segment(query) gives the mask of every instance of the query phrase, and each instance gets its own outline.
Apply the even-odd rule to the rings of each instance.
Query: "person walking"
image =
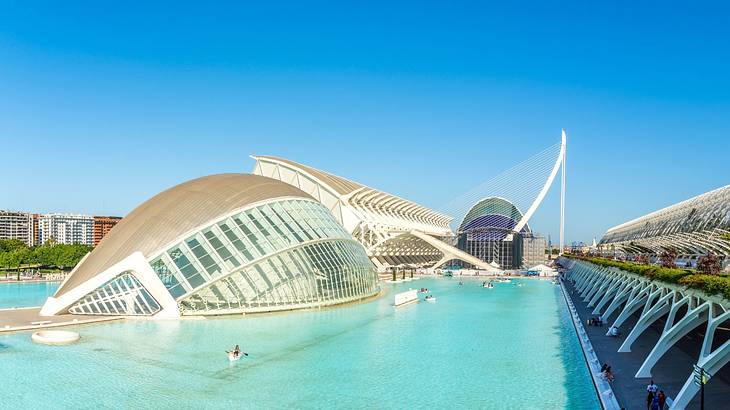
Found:
[[[665,394],[661,389],[658,394],[659,405],[659,409],[661,410],[665,410],[664,409],[666,402],[666,398],[667,398]]]
[[[659,398],[658,395],[654,395],[651,406],[651,410],[661,410],[659,402]]]
[[[656,395],[658,388],[656,384],[655,384],[653,380],[652,379],[650,383],[647,387],[647,410],[652,410],[652,404],[654,400],[654,396]]]

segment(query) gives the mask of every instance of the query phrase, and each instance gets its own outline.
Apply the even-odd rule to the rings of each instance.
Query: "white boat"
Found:
[[[230,362],[232,362],[240,360],[243,355],[243,354],[236,355],[231,351],[229,352],[228,353],[228,358]]]
[[[493,289],[494,287],[493,283],[490,281],[491,282],[487,282],[483,283],[483,288],[489,289]]]
[[[426,296],[424,300],[430,302],[436,302],[436,298],[434,296],[430,295],[428,296]]]
[[[497,278],[495,281],[495,282],[500,283],[511,283],[511,280],[508,278]]]

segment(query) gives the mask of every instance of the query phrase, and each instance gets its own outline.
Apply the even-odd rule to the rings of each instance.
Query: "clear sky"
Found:
[[[249,172],[253,165],[250,154],[279,155],[321,168],[434,208],[559,140],[561,127],[568,130],[567,240],[589,241],[609,227],[664,206],[730,183],[727,159],[730,148],[730,9],[722,3],[616,2],[475,2],[471,3],[261,2],[208,6],[178,2],[136,5],[130,2],[0,2],[0,152],[3,174],[0,189],[0,209],[123,215],[160,190],[195,177],[219,172]],[[534,230],[557,237],[557,193],[555,189],[532,223]]]

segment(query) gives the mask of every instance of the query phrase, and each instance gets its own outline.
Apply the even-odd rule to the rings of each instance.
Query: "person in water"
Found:
[[[234,349],[231,352],[234,356],[236,358],[240,357],[242,355],[246,357],[250,356],[245,352],[242,352],[239,346],[240,345],[235,345]]]

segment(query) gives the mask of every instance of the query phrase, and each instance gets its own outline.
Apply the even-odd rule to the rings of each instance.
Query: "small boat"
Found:
[[[427,293],[430,291],[426,288],[420,288],[419,291],[419,293]]]
[[[524,284],[520,282],[516,282],[515,284],[517,287],[521,287],[525,285]]]
[[[490,281],[488,282],[484,282],[483,284],[483,288],[489,289],[493,289],[494,287],[493,283]]]
[[[430,302],[436,302],[436,298],[434,296],[430,295],[426,296],[424,300]]]
[[[511,280],[508,278],[497,278],[495,281],[495,282],[500,283],[511,283]]]
[[[243,355],[244,354],[235,355],[234,352],[230,351],[229,353],[228,351],[228,358],[230,362],[232,362],[240,360]]]

